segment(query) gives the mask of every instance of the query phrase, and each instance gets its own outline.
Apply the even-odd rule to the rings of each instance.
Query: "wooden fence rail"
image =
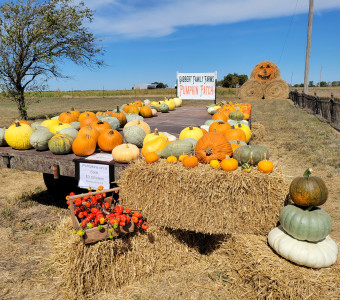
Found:
[[[331,94],[331,97],[318,97],[315,92],[314,96],[310,95],[307,95],[303,93],[299,93],[296,91],[292,91],[289,93],[289,97],[294,103],[294,105],[307,111],[315,115],[319,119],[324,122],[328,123],[337,130],[340,131],[340,98],[334,98],[333,94]]]

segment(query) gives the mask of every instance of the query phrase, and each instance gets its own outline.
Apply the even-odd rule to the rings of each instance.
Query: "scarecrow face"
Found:
[[[263,82],[267,82],[272,80],[276,78],[277,76],[276,72],[277,68],[273,63],[269,62],[260,62],[254,69],[254,78],[262,83]]]

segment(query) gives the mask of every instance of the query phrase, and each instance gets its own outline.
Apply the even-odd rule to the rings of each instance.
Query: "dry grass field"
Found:
[[[19,171],[10,169],[0,169],[0,239],[0,299],[81,299],[65,287],[51,258],[55,246],[54,240],[60,224],[68,219],[68,211],[62,200],[47,191],[40,173]],[[265,133],[260,143],[268,148],[275,166],[281,169],[288,184],[295,176],[301,176],[306,168],[311,167],[314,175],[323,178],[329,190],[328,201],[321,207],[331,215],[333,222],[331,237],[340,245],[340,133],[310,114],[295,107],[290,100],[252,100],[252,123],[263,127]],[[278,282],[270,279],[269,270],[265,278],[271,284],[264,286],[259,277],[250,278],[243,274],[245,269],[236,264],[236,259],[242,252],[245,262],[262,249],[257,249],[252,252],[240,248],[239,253],[229,254],[237,245],[241,246],[248,244],[240,237],[236,237],[233,245],[226,248],[221,247],[219,254],[209,253],[199,254],[191,244],[184,244],[192,261],[159,274],[150,274],[136,281],[121,285],[113,294],[103,292],[96,295],[91,295],[82,299],[259,299],[270,299],[275,298]],[[135,99],[133,96],[114,96],[102,98],[44,98],[38,103],[32,103],[28,111],[31,122],[38,119],[42,119],[45,115],[54,116],[72,107],[78,110],[100,111],[110,109]],[[0,127],[8,126],[16,117],[17,113],[15,103],[2,99],[0,103]],[[298,299],[340,299],[332,296],[321,295],[315,290],[307,294],[295,295]],[[184,106],[207,106],[212,101],[184,101]],[[231,96],[219,95],[218,100],[238,101]],[[263,252],[272,255],[264,241],[259,247],[264,247]],[[165,95],[147,95],[149,99],[162,99]],[[309,269],[294,266],[298,273],[300,269],[308,275]],[[259,260],[255,256],[253,266],[254,271],[258,266]],[[241,284],[237,279],[242,275],[247,279]],[[224,259],[222,252],[228,254],[229,259]],[[331,268],[339,269],[339,258],[337,264]],[[164,264],[168,263],[160,260],[154,264]],[[288,298],[294,298],[294,295],[283,294]],[[334,95],[340,97],[339,91],[335,90]],[[328,286],[333,291],[340,288]],[[283,266],[291,265],[283,261]],[[72,234],[64,231],[65,236]],[[65,250],[65,257],[70,254]],[[230,257],[235,257],[235,263]]]

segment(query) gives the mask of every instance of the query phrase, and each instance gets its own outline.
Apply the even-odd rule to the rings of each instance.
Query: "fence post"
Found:
[[[319,99],[315,91],[314,93],[314,105],[313,110],[315,114],[319,114]]]
[[[331,124],[332,123],[336,122],[335,121],[334,110],[334,95],[335,94],[331,93],[330,106]]]

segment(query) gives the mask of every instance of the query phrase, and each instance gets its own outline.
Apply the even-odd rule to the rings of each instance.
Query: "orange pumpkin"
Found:
[[[149,164],[150,163],[151,163],[155,162],[159,160],[159,157],[156,152],[150,152],[146,154],[145,157],[145,162]]]
[[[209,127],[209,132],[215,132],[220,133],[224,135],[227,130],[231,129],[231,125],[230,124],[226,122],[219,121],[212,123]]]
[[[117,110],[116,112],[112,112],[111,115],[112,117],[116,117],[119,121],[120,123],[120,127],[123,127],[127,122],[127,120],[125,114],[119,110],[119,106],[117,106]]]
[[[134,114],[139,114],[139,110],[137,106],[133,105],[130,105],[127,110],[127,113]]]
[[[79,134],[73,142],[72,146],[72,150],[74,153],[75,154],[79,156],[88,156],[94,153],[96,149],[96,141],[89,135],[84,135],[86,136],[81,135],[80,137]]]
[[[78,120],[80,122],[81,122],[83,118],[90,116],[95,116],[95,113],[93,112],[87,111],[89,112],[84,112],[79,115]]]
[[[98,121],[98,118],[94,115],[96,114],[91,115],[93,114],[86,114],[80,121],[80,128],[90,125],[90,124]]]
[[[101,133],[98,138],[98,145],[100,149],[107,152],[111,152],[115,147],[121,144],[123,144],[123,138],[121,134],[116,130],[111,129],[107,129]]]
[[[111,125],[107,122],[105,121],[99,120],[90,124],[93,128],[94,128],[98,130],[99,134],[103,133],[105,130],[110,129],[111,129]]]
[[[225,122],[229,121],[228,120],[228,116],[225,114],[221,112],[217,112],[219,113],[215,113],[212,117],[212,120],[221,120]]]
[[[228,156],[226,156],[226,158],[222,160],[220,166],[221,164],[221,169],[225,171],[233,171],[237,169],[238,167],[238,161],[235,159]]]
[[[277,78],[280,78],[280,71],[278,67],[272,62],[270,61],[262,61],[255,66],[251,73],[250,78],[258,81],[262,83],[265,83]]]
[[[80,113],[79,111],[74,109],[75,108],[71,108],[70,113],[75,115],[77,117],[77,121],[79,119]]]
[[[142,107],[143,104],[142,103],[140,100],[136,100],[132,103],[137,107]]]
[[[19,122],[19,124],[25,124],[31,126],[28,122],[24,120],[19,120],[21,121],[17,121],[11,124],[11,126],[14,125],[16,125],[16,122]]]
[[[184,167],[192,168],[196,167],[198,164],[198,160],[196,156],[188,156],[184,158],[182,162]]]
[[[60,122],[65,123],[70,123],[78,121],[78,117],[74,114],[70,112],[63,112],[59,115],[58,119]]]
[[[246,136],[245,132],[241,129],[237,128],[233,129],[230,129],[226,131],[224,135],[228,141],[231,140],[239,140],[245,142],[246,142]]]
[[[233,154],[231,146],[227,139],[221,134],[213,132],[209,132],[201,137],[197,142],[195,149],[195,155],[198,159],[199,162],[204,163],[209,163],[211,160],[216,159],[220,160],[224,159],[227,155],[231,156]]]
[[[152,117],[152,112],[150,107],[148,106],[142,106],[140,109],[139,114],[145,118],[149,118]]]
[[[77,136],[83,136],[90,135],[97,143],[97,141],[99,137],[99,133],[97,129],[89,125],[88,126],[82,127],[79,131]]]

